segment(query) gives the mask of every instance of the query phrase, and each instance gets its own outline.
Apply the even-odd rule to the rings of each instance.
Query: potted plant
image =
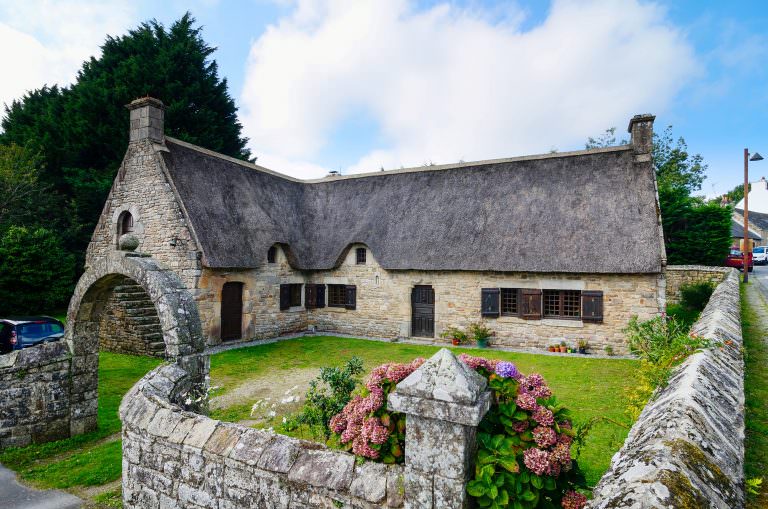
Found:
[[[566,353],[567,351],[567,347],[565,341],[561,341],[560,345],[559,346],[559,352],[562,353]]]
[[[552,352],[556,352],[558,348],[558,347],[554,345],[550,345],[548,348],[549,351]]]
[[[609,346],[605,346],[605,351],[608,356],[613,356],[613,350],[612,346],[608,345]]]
[[[451,340],[453,346],[458,346],[467,341],[468,337],[468,333],[456,327],[448,327],[439,335],[443,338]]]
[[[476,322],[469,326],[469,331],[472,337],[476,341],[478,348],[487,348],[488,346],[489,340],[493,333],[487,326],[480,322]]]
[[[579,340],[578,343],[578,352],[581,354],[585,354],[587,353],[587,349],[589,346],[588,342],[585,340]]]

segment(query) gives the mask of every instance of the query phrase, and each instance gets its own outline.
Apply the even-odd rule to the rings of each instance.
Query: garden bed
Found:
[[[322,366],[339,366],[354,355],[362,358],[366,372],[377,365],[389,362],[406,362],[418,357],[430,357],[440,348],[436,346],[386,343],[349,338],[317,336],[231,350],[213,355],[211,359],[211,385],[218,388],[213,392],[211,417],[258,427],[280,427],[283,418],[299,408],[310,381]],[[500,351],[454,348],[454,353],[464,352],[514,362],[522,372],[537,372],[543,375],[561,402],[572,410],[575,423],[579,424],[601,416],[625,422],[625,392],[634,382],[635,361],[623,359],[601,359],[578,356],[538,355]],[[589,484],[594,484],[607,469],[612,455],[619,449],[625,438],[627,430],[606,424],[595,426],[578,460]],[[307,439],[306,429],[288,433]]]

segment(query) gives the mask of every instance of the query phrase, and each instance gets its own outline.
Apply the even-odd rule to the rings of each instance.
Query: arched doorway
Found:
[[[103,334],[105,308],[118,288],[123,288],[128,284],[143,291],[148,301],[153,303],[156,319],[159,323],[164,345],[164,356],[167,361],[176,362],[182,367],[200,384],[207,384],[208,358],[199,354],[204,350],[204,340],[196,302],[177,275],[169,270],[160,268],[151,258],[131,253],[115,252],[93,264],[81,277],[76,287],[69,305],[65,337],[72,353],[71,386],[70,402],[71,406],[70,431],[73,436],[96,428],[99,339]]]

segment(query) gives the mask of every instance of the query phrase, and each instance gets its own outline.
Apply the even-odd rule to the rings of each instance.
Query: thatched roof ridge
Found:
[[[405,169],[303,181],[175,140],[166,138],[167,151],[161,153],[201,245],[205,262],[209,267],[250,268],[265,264],[267,248],[276,242],[289,246],[295,268],[307,270],[331,269],[338,263],[339,257],[352,243],[365,243],[385,269],[608,273],[660,273],[662,260],[653,169],[650,164],[635,164],[632,146]]]

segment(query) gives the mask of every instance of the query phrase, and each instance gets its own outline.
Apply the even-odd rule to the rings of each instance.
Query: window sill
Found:
[[[287,313],[292,313],[301,312],[306,310],[304,306],[294,306],[287,309],[282,311],[282,312]]]
[[[321,308],[330,312],[335,313],[344,313],[348,311],[345,307],[329,306],[324,307],[326,308]]]
[[[557,327],[574,328],[583,328],[584,324],[582,320],[562,319],[549,318],[545,318],[539,321],[541,325],[545,325]]]

